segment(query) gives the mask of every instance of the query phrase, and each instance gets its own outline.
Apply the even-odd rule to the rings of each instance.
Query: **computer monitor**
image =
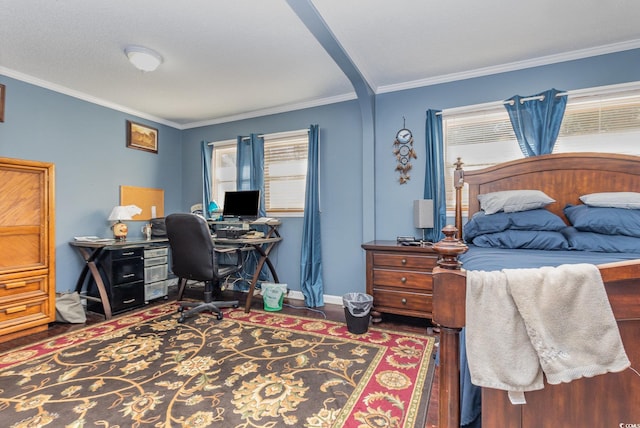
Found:
[[[260,190],[246,190],[244,191],[229,191],[225,192],[223,210],[223,218],[235,218],[243,220],[251,220],[259,218],[260,194]]]

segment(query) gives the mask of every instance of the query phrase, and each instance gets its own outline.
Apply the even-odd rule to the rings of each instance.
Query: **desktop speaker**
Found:
[[[421,199],[423,200],[414,200],[414,227],[422,229],[429,228],[433,228],[434,224],[433,205],[433,200]]]

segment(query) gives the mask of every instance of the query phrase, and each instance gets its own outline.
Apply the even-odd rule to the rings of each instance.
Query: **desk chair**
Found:
[[[240,249],[227,249],[223,252],[235,252],[236,263],[232,265],[218,263],[219,252],[215,249],[207,223],[205,219],[197,215],[177,213],[167,216],[165,220],[167,235],[172,254],[172,270],[179,279],[178,301],[181,300],[188,280],[203,281],[205,285],[204,292],[204,302],[181,302],[178,311],[181,315],[178,322],[182,322],[191,315],[205,311],[215,313],[218,320],[223,320],[223,315],[220,308],[227,307],[238,307],[239,301],[213,301],[213,295],[220,292],[220,279],[240,270],[242,266],[242,255]],[[185,312],[185,308],[191,308]]]

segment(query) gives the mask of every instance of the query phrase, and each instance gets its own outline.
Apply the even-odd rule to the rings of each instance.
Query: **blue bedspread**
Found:
[[[459,257],[465,270],[481,270],[488,271],[519,268],[536,268],[544,266],[558,266],[562,264],[573,264],[580,263],[599,264],[620,261],[640,259],[640,253],[608,253],[577,251],[546,251],[542,250],[481,248],[470,245],[468,252]],[[479,418],[481,410],[480,394],[480,388],[471,383],[467,362],[463,329],[460,342],[461,346],[460,355],[461,367],[460,384],[461,398],[460,402],[461,410],[461,424],[479,426]]]

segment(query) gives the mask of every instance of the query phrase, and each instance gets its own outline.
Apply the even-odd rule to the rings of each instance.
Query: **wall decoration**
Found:
[[[158,130],[154,128],[138,123],[127,121],[127,141],[126,146],[132,148],[152,152],[158,154]]]
[[[403,123],[403,128],[398,131],[393,145],[394,146],[393,153],[396,157],[397,163],[395,170],[400,172],[399,183],[404,184],[410,179],[410,175],[407,173],[411,170],[412,166],[410,162],[412,158],[418,159],[413,147],[413,138],[412,133]]]
[[[5,85],[1,84],[0,85],[0,122],[4,122],[5,102]]]

